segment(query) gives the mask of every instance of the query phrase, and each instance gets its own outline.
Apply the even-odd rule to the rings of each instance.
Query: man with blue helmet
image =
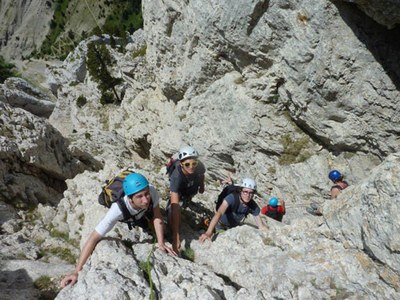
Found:
[[[342,179],[345,177],[342,175],[340,171],[336,170],[333,170],[329,172],[328,176],[329,178],[335,185],[331,187],[330,194],[332,199],[336,198],[340,193],[342,190],[348,187],[348,183]]]
[[[285,215],[286,211],[285,210],[285,203],[283,199],[279,199],[275,197],[271,197],[268,203],[268,204],[261,209],[261,213],[280,222],[282,221],[283,215]]]
[[[172,249],[164,244],[164,233],[163,222],[160,211],[159,204],[159,196],[156,190],[148,181],[144,176],[138,173],[133,173],[125,177],[123,184],[123,197],[117,202],[112,203],[108,212],[96,227],[89,237],[84,246],[80,255],[79,260],[74,272],[64,278],[61,282],[61,288],[70,284],[74,285],[78,279],[78,274],[95,248],[98,242],[115,226],[118,221],[125,221],[125,210],[129,214],[134,224],[140,227],[146,228],[148,224],[148,220],[150,215],[158,241],[158,246],[161,250],[175,256],[178,254]]]
[[[334,184],[331,188],[330,191],[330,195],[331,199],[335,199],[341,192],[343,190],[348,187],[348,183],[342,179],[344,178],[344,177],[340,171],[334,169],[329,172],[328,177]],[[306,211],[314,215],[321,216],[322,214],[322,209],[319,204],[315,203],[311,203],[310,207],[306,207]]]

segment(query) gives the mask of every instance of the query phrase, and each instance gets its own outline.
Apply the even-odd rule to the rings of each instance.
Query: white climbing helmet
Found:
[[[255,180],[250,178],[244,178],[240,186],[243,188],[247,188],[252,189],[255,191],[257,190],[257,186]]]
[[[187,146],[188,147],[184,147],[179,150],[178,159],[181,161],[188,158],[196,158],[198,157],[198,153],[193,147]]]

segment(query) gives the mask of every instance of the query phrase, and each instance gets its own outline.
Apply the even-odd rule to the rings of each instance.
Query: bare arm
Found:
[[[81,271],[88,258],[89,258],[96,246],[102,237],[94,230],[89,237],[84,246],[82,250],[77,264],[75,270],[72,274],[66,276],[61,282],[61,287],[63,288],[69,284],[72,286],[77,282],[78,278],[78,272]]]
[[[153,208],[154,217],[153,221],[154,227],[156,234],[158,243],[158,247],[163,251],[168,253],[174,256],[177,256],[177,254],[174,250],[169,247],[165,245],[164,236],[164,227],[159,206],[157,204],[157,206]]]
[[[171,223],[173,239],[173,248],[176,253],[180,253],[180,236],[179,232],[181,213],[179,202],[179,194],[175,192],[171,192]]]
[[[200,236],[199,240],[201,243],[205,241],[207,239],[211,240],[211,239],[214,229],[218,223],[223,214],[225,213],[229,205],[227,201],[225,199],[221,204],[218,210],[215,214],[211,221],[209,226],[206,232]]]
[[[281,205],[283,209],[283,213],[285,214],[286,212],[285,201],[283,199],[279,199],[281,203]]]
[[[267,227],[262,220],[260,216],[261,215],[258,215],[254,217],[259,229],[265,231],[267,230]]]
[[[330,192],[331,196],[331,199],[333,199],[337,197],[340,193],[341,192],[340,189],[339,189],[335,187],[333,188],[332,188]]]
[[[228,177],[220,181],[220,184],[223,185],[231,185],[233,184],[233,180],[231,176],[231,174],[229,174]]]

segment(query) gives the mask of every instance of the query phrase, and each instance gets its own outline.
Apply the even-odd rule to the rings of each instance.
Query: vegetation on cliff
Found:
[[[132,33],[143,26],[142,12],[141,7],[141,0],[128,1],[128,0],[109,1],[109,0],[95,2],[91,1],[85,1],[83,8],[85,12],[80,14],[86,18],[81,20],[82,27],[90,27],[87,23],[94,24],[90,32],[83,30],[70,30],[76,26],[76,24],[71,24],[72,17],[78,8],[78,3],[74,0],[55,0],[53,18],[50,23],[50,29],[39,51],[34,51],[33,56],[37,57],[65,59],[69,52],[73,50],[80,41],[91,35],[108,34],[112,36],[121,37],[123,41],[126,40],[127,32]]]
[[[4,82],[7,78],[12,77],[17,75],[15,69],[14,70],[15,66],[13,64],[6,62],[4,58],[1,55],[0,57],[0,83],[4,83]]]

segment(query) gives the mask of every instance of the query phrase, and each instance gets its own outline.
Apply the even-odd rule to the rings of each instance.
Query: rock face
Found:
[[[48,118],[51,114],[55,106],[54,101],[51,100],[50,97],[30,84],[24,80],[19,78],[8,78],[0,88],[0,100],[4,102],[9,104],[14,107],[19,107],[36,115],[40,117]]]
[[[96,1],[81,1],[75,0],[69,1],[61,6],[55,1],[29,0],[4,0],[0,6],[0,43],[1,55],[8,60],[14,60],[18,64],[34,52],[40,50],[47,34],[53,29],[53,34],[57,34],[57,39],[51,44],[53,58],[58,59],[61,55],[65,53],[64,47],[73,47],[82,37],[90,32],[97,26],[102,26],[110,11],[114,9],[118,9],[118,4],[104,0]],[[57,13],[57,17],[53,16]]]
[[[400,172],[399,167],[400,158],[399,153],[388,157],[385,162],[374,170],[369,178],[353,189],[351,194],[345,197],[339,198],[333,205],[329,205],[326,210],[325,215],[328,225],[339,240],[351,242],[352,246],[364,251],[370,256],[388,267],[394,271],[400,274],[400,254],[399,256],[400,245],[398,240],[393,238],[392,233],[400,231],[400,219],[399,214],[400,204],[399,189],[400,191],[399,180]]]
[[[124,224],[118,224],[107,239],[101,241],[80,274],[78,283],[61,291],[57,299],[89,298],[126,299],[150,298],[153,293],[160,299],[269,299],[273,298],[316,299],[396,299],[400,298],[400,268],[398,239],[399,223],[399,84],[399,44],[395,29],[389,30],[377,24],[354,6],[343,1],[239,1],[156,1],[143,1],[144,30],[133,33],[124,52],[112,47],[109,36],[93,37],[81,43],[61,65],[48,68],[48,84],[57,101],[48,120],[1,102],[1,134],[0,169],[4,184],[0,188],[4,202],[13,203],[14,199],[22,206],[32,198],[34,203],[58,203],[57,207],[39,204],[33,216],[5,205],[0,205],[0,214],[6,221],[2,224],[1,255],[9,263],[23,253],[26,259],[56,265],[62,262],[54,255],[40,256],[44,249],[65,248],[75,256],[107,209],[95,203],[103,181],[127,166],[133,166],[148,178],[160,191],[162,209],[166,204],[169,183],[162,167],[170,156],[182,145],[189,144],[196,148],[207,169],[205,194],[196,196],[189,209],[183,210],[182,235],[184,248],[194,251],[194,261],[172,257],[153,249],[153,239],[139,228],[129,232]],[[214,182],[230,174],[237,180],[247,175],[256,178],[261,196],[255,200],[263,207],[271,195],[286,199],[287,212],[281,224],[267,219],[269,230],[258,232],[251,217],[246,219],[246,225],[219,234],[213,242],[201,245],[196,241],[201,233],[197,224],[203,214],[214,214],[214,202],[221,188]],[[123,101],[119,104],[103,105],[100,100],[103,93],[87,70],[88,43],[104,44],[113,59],[107,70],[122,81],[115,89]],[[330,185],[326,175],[333,167],[342,171],[350,185],[336,200],[328,201]],[[318,217],[307,214],[305,208],[312,200],[323,206],[324,216]],[[49,186],[49,198],[35,192],[37,186],[41,191]],[[74,258],[64,272],[73,271]]]
[[[50,1],[32,0],[26,1],[16,0],[7,0],[1,2],[0,17],[0,42],[1,54],[8,59],[20,58],[22,56],[30,55],[33,50],[40,47],[49,29],[49,24],[53,16],[53,9]]]
[[[398,136],[390,133],[399,129],[398,108],[397,102],[392,100],[399,97],[399,61],[392,61],[400,49],[396,32],[381,30],[357,10],[341,4],[336,5],[323,1],[316,5],[304,1],[296,4],[284,2],[252,1],[231,5],[226,2],[211,3],[176,1],[150,1],[144,10],[149,47],[147,60],[153,66],[162,90],[167,97],[174,100],[191,99],[198,94],[203,94],[205,89],[228,72],[235,70],[241,72],[241,86],[252,91],[246,93],[251,100],[241,100],[251,109],[251,101],[263,101],[274,100],[286,110],[291,118],[301,129],[317,139],[324,147],[337,151],[365,151],[384,156],[394,151],[399,143]],[[220,95],[208,95],[209,101],[220,102]],[[265,107],[259,114],[268,114]],[[386,46],[380,48],[381,40]],[[340,19],[337,14],[344,14]]]
[[[394,28],[396,25],[400,24],[400,14],[399,9],[400,1],[396,0],[381,1],[375,0],[370,1],[358,0],[345,0],[346,2],[355,3],[363,11],[369,16],[377,22],[385,26],[390,29]]]
[[[256,229],[249,218],[246,225],[218,234],[213,242],[197,243],[199,233],[186,222],[184,226],[185,232],[184,245],[194,251],[194,262],[173,258],[152,248],[151,237],[139,231],[128,232],[124,224],[118,225],[118,229],[110,233],[110,238],[100,242],[93,255],[80,274],[82,279],[72,288],[68,287],[58,294],[57,299],[87,298],[83,295],[105,295],[111,299],[119,299],[124,295],[131,299],[138,297],[142,299],[148,298],[151,290],[161,299],[183,298],[196,299],[261,299],[284,298],[304,299],[313,298],[346,298],[395,299],[400,295],[400,284],[397,240],[392,239],[398,232],[399,187],[397,183],[399,154],[390,157],[358,186],[350,187],[335,201],[328,201],[324,207],[324,217],[317,217],[305,214],[292,218],[289,226],[268,219],[269,229],[265,233]],[[94,193],[91,189],[98,178],[81,174],[69,182],[69,191],[60,204],[61,214],[78,208],[74,199],[79,196],[82,203],[79,211],[84,213],[86,222],[82,234],[87,237],[95,223],[94,219],[101,218],[101,209],[92,204]],[[73,233],[78,226],[73,214],[68,214],[68,222],[57,222],[60,229]],[[214,194],[210,192],[206,195],[196,198],[202,206],[211,206],[209,199]],[[120,236],[129,238],[134,242],[131,249],[119,241]],[[76,190],[77,185],[83,186],[86,177],[87,187],[82,195]],[[151,287],[147,276],[143,277],[150,270],[152,283]],[[190,211],[184,211],[184,220]],[[380,197],[384,198],[389,201],[379,201]],[[102,284],[96,284],[101,277]],[[389,200],[384,195],[392,195]],[[361,211],[362,217],[355,214]]]
[[[25,208],[40,203],[56,204],[60,199],[65,188],[65,179],[73,177],[86,169],[96,170],[101,166],[87,154],[80,152],[74,153],[72,149],[68,149],[68,142],[47,122],[21,109],[15,109],[4,103],[0,102],[1,113],[0,118],[1,131],[0,142],[0,171],[1,177],[0,200],[21,208]]]

